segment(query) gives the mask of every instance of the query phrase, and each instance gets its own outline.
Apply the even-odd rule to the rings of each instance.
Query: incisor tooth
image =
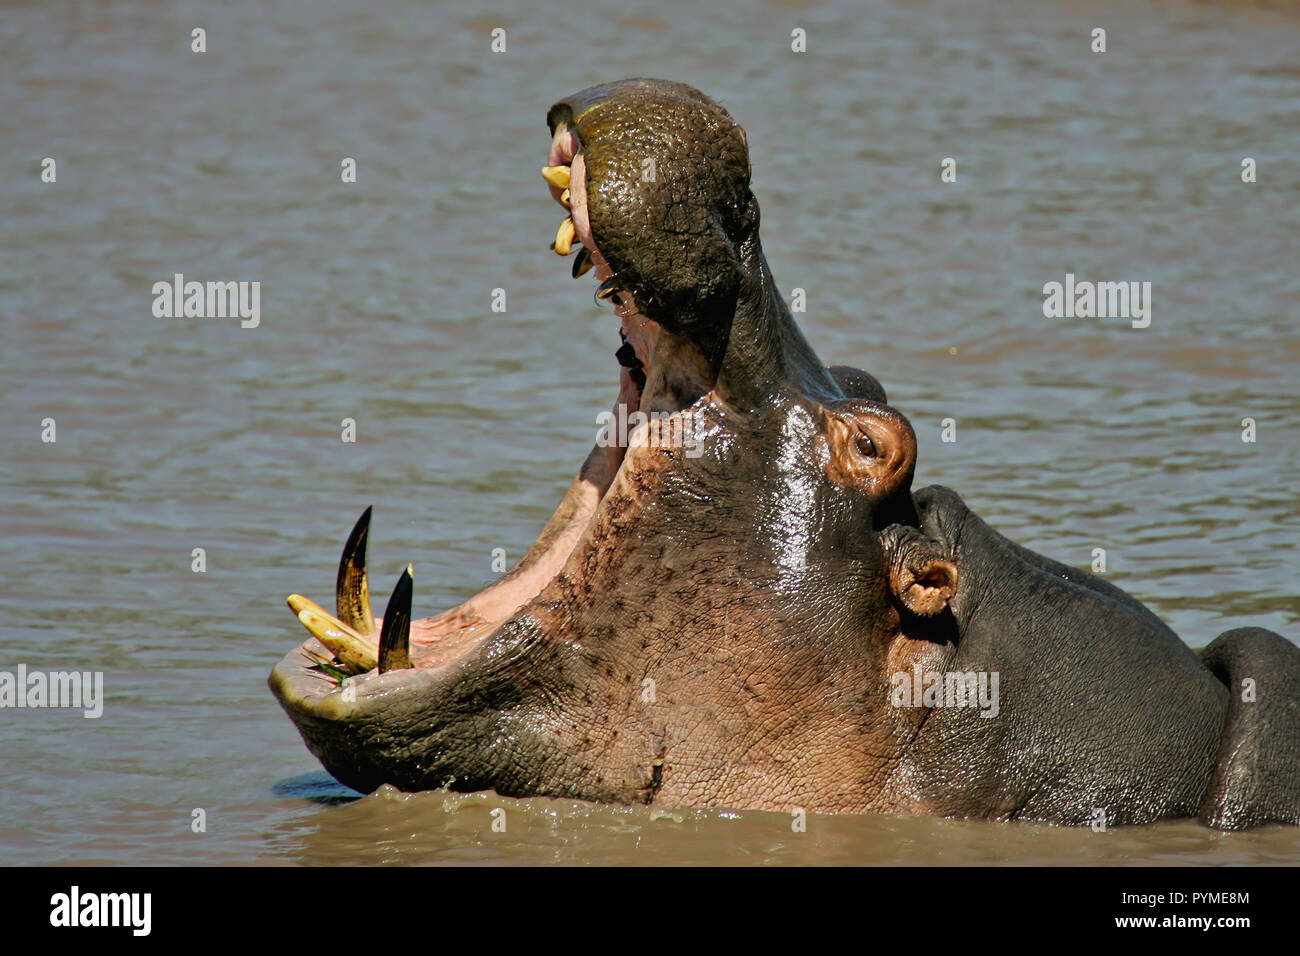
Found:
[[[378,664],[377,648],[354,630],[305,597],[295,594],[288,598],[289,605],[305,628],[334,654],[346,668],[358,673],[373,670]]]
[[[560,202],[567,208],[571,208],[571,195],[570,191],[567,187],[563,191],[560,197]]]
[[[554,244],[554,248],[557,254],[564,256],[569,256],[575,236],[575,228],[571,217],[565,219],[561,224],[557,232]]]
[[[566,165],[557,165],[555,166],[546,166],[542,168],[542,176],[549,184],[559,189],[564,189],[570,186],[571,172],[570,166]]]

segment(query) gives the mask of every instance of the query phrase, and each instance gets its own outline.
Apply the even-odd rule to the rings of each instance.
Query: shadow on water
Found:
[[[278,781],[270,789],[275,797],[303,799],[325,805],[339,805],[351,803],[365,796],[340,783],[327,773],[323,771],[316,773],[304,773]]]

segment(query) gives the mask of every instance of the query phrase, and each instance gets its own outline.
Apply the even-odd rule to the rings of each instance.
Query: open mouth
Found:
[[[618,388],[613,417],[634,423],[622,441],[597,442],[547,525],[517,565],[500,579],[456,607],[424,620],[411,621],[412,571],[410,565],[399,580],[381,620],[374,618],[365,568],[371,509],[358,520],[343,551],[336,586],[337,614],[331,614],[301,595],[291,595],[287,602],[314,638],[299,649],[302,667],[319,679],[337,683],[354,674],[415,669],[449,671],[470,660],[498,629],[560,576],[581,542],[602,532],[598,515],[609,491],[645,449],[664,445],[645,438],[642,428],[681,436],[688,425],[679,414],[712,390],[703,353],[695,343],[669,332],[642,311],[644,304],[633,289],[626,288],[602,255],[595,238],[587,201],[586,166],[577,130],[562,125],[554,132],[543,174],[553,198],[568,212],[551,246],[559,256],[573,256],[573,278],[594,275],[596,302],[611,304],[619,321]]]

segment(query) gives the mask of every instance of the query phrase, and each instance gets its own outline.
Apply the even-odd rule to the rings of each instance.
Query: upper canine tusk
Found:
[[[594,295],[597,302],[611,297],[617,295],[620,290],[617,276],[611,276],[604,281],[597,289]]]
[[[580,246],[572,268],[572,275],[575,279],[581,276],[591,269],[594,264],[590,256],[589,250],[584,246]]]

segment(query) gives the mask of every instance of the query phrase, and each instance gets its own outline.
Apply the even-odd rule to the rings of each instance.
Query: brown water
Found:
[[[773,3],[757,13],[737,3],[618,2],[545,17],[512,0],[481,16],[444,5],[262,2],[225,4],[51,3],[0,6],[0,303],[5,547],[0,551],[0,667],[104,670],[107,705],[98,721],[69,710],[0,710],[0,862],[900,862],[1223,863],[1300,861],[1300,830],[1221,834],[1188,822],[1107,832],[886,817],[812,817],[804,834],[784,814],[631,810],[547,800],[382,792],[355,801],[320,770],[264,686],[270,666],[303,635],[282,602],[292,590],[328,600],[343,536],[365,504],[377,506],[370,556],[380,582],[416,562],[418,614],[446,608],[490,580],[493,547],[517,559],[555,505],[611,400],[616,326],[547,249],[559,217],[537,174],[547,145],[544,111],[557,96],[624,75],[660,75],[693,83],[723,101],[749,132],[767,251],[782,288],[807,290],[803,327],[823,358],[874,370],[920,434],[919,482],[952,485],[995,527],[1048,556],[1083,566],[1105,547],[1110,578],[1146,601],[1196,647],[1230,626],[1260,624],[1300,640],[1296,585],[1300,210],[1300,17],[1251,8],[1136,2],[1113,7],[1021,2]],[[1041,287],[1065,275],[1153,282],[1153,322],[1043,318]],[[151,285],[178,272],[198,280],[260,280],[262,321],[154,318]],[[1087,50],[1094,25],[1108,27],[1108,54]],[[958,182],[937,182],[942,157],[958,158]],[[188,52],[192,27],[208,29],[208,53]],[[359,182],[340,183],[341,157],[358,159]],[[1259,183],[1240,182],[1241,157],[1258,160]],[[39,182],[43,156],[57,158],[57,184]],[[507,27],[507,53],[489,52],[493,27]],[[808,30],[808,53],[790,53],[792,28]],[[508,313],[489,311],[494,287],[508,289]],[[358,443],[340,442],[342,418],[357,419]],[[1242,418],[1258,420],[1258,442],[1240,441]],[[207,811],[207,833],[189,832],[193,808]],[[57,420],[57,443],[40,442],[45,417]],[[195,547],[206,548],[207,572],[190,571]],[[952,417],[959,440],[941,442],[940,422]],[[506,832],[490,829],[495,806],[506,807]]]

